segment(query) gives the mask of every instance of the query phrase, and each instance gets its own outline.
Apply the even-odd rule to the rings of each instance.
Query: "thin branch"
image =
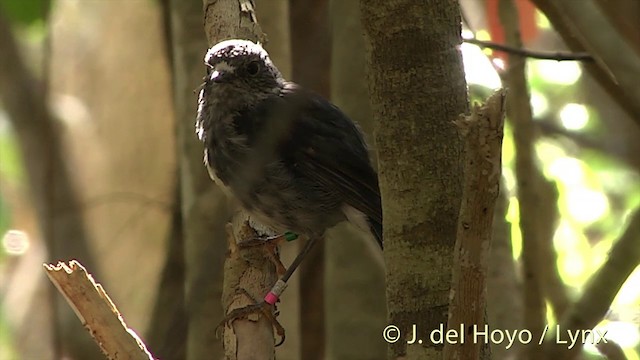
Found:
[[[620,345],[613,341],[608,338],[606,343],[602,342],[596,345],[596,347],[601,354],[608,360],[628,360],[623,350]]]
[[[523,327],[527,329],[532,333],[534,338],[539,338],[543,332],[546,319],[545,312],[546,308],[543,295],[542,274],[539,268],[541,261],[541,233],[538,220],[539,192],[540,188],[539,184],[544,178],[536,164],[534,126],[526,75],[526,59],[518,56],[509,55],[508,60],[508,68],[505,72],[506,83],[510,91],[510,100],[507,105],[507,114],[513,126],[513,135],[516,152],[515,161],[515,168],[520,214],[520,227],[522,235],[522,265],[524,292],[524,320]],[[500,0],[499,16],[505,31],[506,41],[509,46],[518,47],[522,46],[515,0]],[[541,359],[535,346],[526,346],[521,358],[530,359]]]
[[[628,277],[640,263],[640,246],[638,246],[640,235],[640,211],[638,210],[631,216],[628,226],[622,236],[614,245],[610,252],[608,259],[591,279],[585,288],[579,300],[573,304],[559,323],[559,328],[563,331],[590,330],[601,321],[606,314],[614,298]],[[558,344],[553,341],[548,341],[546,350],[550,359],[571,359],[583,347],[579,341],[574,347],[569,349],[566,345]],[[555,338],[553,333],[551,339]]]
[[[548,265],[540,267],[542,282],[542,288],[546,297],[551,305],[556,319],[561,318],[570,304],[570,299],[565,285],[561,278],[557,263],[557,254],[553,244],[554,235],[557,227],[559,215],[557,204],[559,195],[556,184],[552,181],[549,181],[541,178],[536,183],[539,196],[538,219],[538,226],[540,237],[540,254],[541,263]]]
[[[252,226],[246,213],[240,212],[227,227],[228,235],[229,253],[225,262],[224,284],[223,288],[222,303],[226,314],[254,305],[269,291],[278,278],[277,269],[267,252],[268,248],[264,246],[243,247],[238,245],[254,239],[259,235]],[[252,314],[234,319],[224,326],[223,341],[226,359],[241,359],[250,358],[275,359],[275,345],[273,325],[278,324],[270,307],[263,312],[256,312]]]
[[[469,38],[467,39],[463,39],[464,42],[477,45],[482,48],[486,48],[507,53],[509,54],[532,58],[544,60],[567,61],[578,61],[593,62],[594,60],[590,54],[581,52],[580,53],[562,52],[557,52],[537,51],[528,49],[518,48],[493,42],[480,40],[475,38]]]
[[[259,232],[261,225],[249,220],[249,216],[242,211],[234,216],[231,226],[227,226],[230,252],[225,262],[222,305],[227,316],[235,310],[240,311],[248,306],[253,305],[267,294],[278,278],[276,262],[281,267],[277,252],[272,251],[265,253],[264,246],[250,247],[241,247],[237,244],[264,234],[269,234],[269,230]],[[223,335],[224,352],[227,359],[275,359],[275,343],[272,326],[277,324],[272,307],[265,307],[260,311],[240,317],[232,317],[230,323],[225,324]],[[264,42],[265,37],[258,23],[252,0],[203,0],[204,8],[204,28],[210,46],[225,39],[236,38]],[[278,140],[278,136],[267,136],[259,146],[265,146],[266,151],[257,153],[241,171],[245,171],[242,177],[250,179],[254,176],[259,176],[257,171],[269,155],[269,150],[276,147],[270,142]],[[279,122],[276,131],[282,131],[288,122]]]
[[[64,296],[69,304],[106,356],[110,359],[118,359],[145,360],[154,359],[142,341],[132,329],[128,328],[121,315],[101,285],[95,282],[92,277],[79,262],[72,260],[68,265],[60,261],[57,265],[47,264],[43,265],[47,275],[52,282]]]
[[[452,294],[448,324],[448,329],[457,329],[463,324],[476,324],[481,327],[485,324],[486,288],[490,243],[495,203],[499,193],[499,184],[502,166],[501,155],[505,109],[505,90],[499,90],[490,97],[483,106],[476,105],[469,116],[463,118],[456,122],[464,142],[464,171],[463,194],[457,231],[454,259]],[[444,359],[478,359],[482,348],[482,342],[470,341],[457,344],[446,342],[444,349]]]

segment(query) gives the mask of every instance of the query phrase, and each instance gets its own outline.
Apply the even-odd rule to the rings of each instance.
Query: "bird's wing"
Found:
[[[373,227],[382,223],[381,204],[377,175],[371,165],[366,144],[356,124],[337,108],[319,95],[302,90],[294,85],[287,86],[282,96],[291,116],[291,125],[283,143],[281,143],[281,156],[290,160],[295,171],[301,175],[318,182],[332,191],[341,194],[349,205],[362,212],[374,223]]]

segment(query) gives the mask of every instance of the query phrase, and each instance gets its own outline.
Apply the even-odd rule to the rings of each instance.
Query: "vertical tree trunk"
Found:
[[[154,355],[160,359],[182,360],[186,359],[186,345],[188,330],[188,320],[185,310],[185,294],[184,289],[185,277],[185,268],[184,245],[181,206],[178,184],[176,184],[170,230],[168,234],[165,263],[162,272],[158,291],[146,337],[146,345],[153,350]]]
[[[329,94],[330,45],[331,41],[329,31],[328,0],[297,0],[290,2],[291,49],[292,55],[292,80],[306,88],[311,89],[328,98]],[[324,242],[311,251],[299,269],[300,291],[301,351],[305,359],[324,359],[325,344],[324,303]]]
[[[326,345],[327,359],[386,359],[386,344],[380,334],[386,323],[386,311],[384,266],[381,252],[375,242],[358,231],[344,224],[330,232],[325,244],[326,258],[325,280],[326,322]],[[358,122],[367,134],[372,135],[373,121],[366,80],[364,41],[360,19],[360,11],[358,3],[354,1],[332,0],[330,4],[330,12],[332,27],[332,35],[331,78],[331,100],[352,119]],[[369,135],[369,144],[373,145],[372,139]]]
[[[542,281],[543,272],[540,268],[541,260],[541,244],[542,240],[539,216],[537,212],[541,210],[541,192],[544,179],[536,164],[535,139],[534,126],[526,75],[526,58],[510,54],[507,58],[508,70],[505,75],[505,81],[510,90],[510,100],[507,104],[507,113],[513,127],[513,135],[515,150],[515,169],[520,216],[520,227],[522,235],[522,267],[523,289],[523,327],[532,333],[533,339],[539,339],[543,333],[546,320],[546,306],[543,292]],[[500,0],[499,15],[505,31],[505,38],[508,45],[517,48],[522,47],[522,43],[515,0]],[[544,358],[537,345],[530,344],[524,348],[521,358],[531,360]]]
[[[224,259],[226,252],[226,236],[224,228],[229,216],[226,199],[222,193],[211,181],[202,162],[203,152],[202,145],[195,136],[194,127],[197,98],[193,90],[200,84],[203,73],[203,60],[208,44],[202,26],[202,3],[197,1],[171,0],[172,18],[174,100],[176,111],[182,209],[186,265],[186,309],[188,321],[187,358],[195,360],[221,357],[223,351],[215,333],[216,321],[222,318],[222,272]]]
[[[457,221],[461,197],[461,179],[460,140],[452,121],[468,110],[467,91],[459,46],[461,42],[460,11],[458,1],[432,0],[417,3],[409,0],[389,2],[385,0],[361,1],[362,16],[368,48],[369,87],[376,126],[376,142],[379,160],[379,173],[383,207],[385,249],[384,254],[387,267],[387,300],[390,323],[400,327],[400,339],[390,345],[391,358],[422,359],[440,359],[443,345],[431,343],[427,333],[446,323],[451,281],[452,255],[456,237]],[[417,342],[410,345],[412,324],[417,324]]]

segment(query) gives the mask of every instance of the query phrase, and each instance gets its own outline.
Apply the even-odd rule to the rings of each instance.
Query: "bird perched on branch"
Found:
[[[281,280],[285,283],[313,244],[331,227],[346,220],[370,232],[382,248],[382,224],[381,203],[377,175],[371,164],[366,144],[358,126],[336,107],[320,96],[284,79],[261,46],[250,41],[240,40],[226,40],[208,50],[205,59],[207,74],[199,94],[196,133],[205,146],[204,161],[212,179],[259,221],[277,231],[290,231],[310,237],[307,246],[290,267]]]

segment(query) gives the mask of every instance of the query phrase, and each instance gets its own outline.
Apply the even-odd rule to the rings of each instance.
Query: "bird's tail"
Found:
[[[383,232],[382,223],[371,218],[372,217],[367,217],[367,221],[372,234],[373,234],[381,249],[383,249],[383,241],[382,234]]]

